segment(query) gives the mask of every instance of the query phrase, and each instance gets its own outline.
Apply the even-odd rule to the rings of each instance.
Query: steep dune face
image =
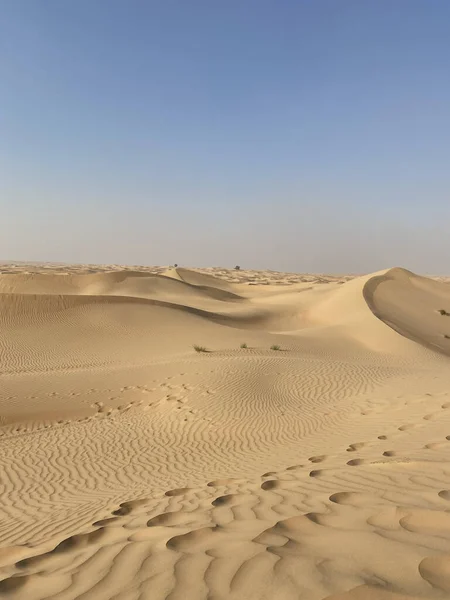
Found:
[[[364,286],[364,298],[376,317],[400,334],[426,347],[450,356],[450,284],[436,281],[416,275],[404,269],[394,268],[383,274],[370,278]]]
[[[173,268],[165,272],[164,275],[184,282],[185,283],[200,287],[208,287],[233,292],[233,285],[223,280],[208,274],[202,273],[188,269],[182,268]]]
[[[246,285],[244,271],[239,272],[240,283],[231,283],[197,271],[172,269],[162,274],[134,272],[0,275],[0,597],[13,600],[75,599],[168,600],[418,600],[444,600],[450,592],[450,472],[450,375],[445,334],[450,323],[448,286],[396,269],[350,280],[310,276],[292,285]],[[202,346],[207,352],[195,352],[193,344]],[[258,276],[262,282],[271,279],[268,273]]]
[[[415,343],[393,331],[383,319],[376,318],[372,298],[370,291],[376,286],[376,282],[385,276],[385,271],[375,274],[356,278],[324,293],[312,305],[307,312],[309,326],[323,328],[322,335],[339,339],[351,339],[364,348],[388,356],[393,355],[406,360],[417,359],[424,354],[423,349]],[[405,302],[404,297],[401,302]]]

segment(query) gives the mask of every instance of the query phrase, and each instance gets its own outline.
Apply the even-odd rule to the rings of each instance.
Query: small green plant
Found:
[[[440,315],[445,316],[450,316],[450,313],[448,312],[444,309],[439,309],[438,312]]]
[[[199,353],[203,352],[204,353],[208,352],[208,350],[203,346],[197,345],[193,345],[194,350]]]
[[[245,349],[249,348],[248,347],[247,343],[242,343],[240,346],[240,348]]]
[[[272,350],[276,351],[280,351],[281,349],[282,348],[278,345],[273,345],[269,348]]]

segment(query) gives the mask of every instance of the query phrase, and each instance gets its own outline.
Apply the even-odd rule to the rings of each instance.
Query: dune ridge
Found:
[[[0,597],[23,600],[116,599],[295,600],[391,600],[444,599],[450,592],[450,374],[448,359],[450,348],[450,285],[397,268],[355,278],[156,267],[152,272],[110,267],[110,271],[57,266],[57,271],[22,265],[0,275]],[[195,344],[206,347],[207,352],[195,352]]]
[[[375,316],[402,335],[424,346],[448,355],[450,354],[450,336],[450,324],[439,311],[446,310],[442,305],[449,307],[449,285],[423,277],[418,276],[411,272],[404,269],[394,268],[381,275],[373,277],[366,283],[363,292],[365,300]]]

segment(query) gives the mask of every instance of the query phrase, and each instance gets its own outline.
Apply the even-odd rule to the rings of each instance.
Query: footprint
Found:
[[[445,442],[437,442],[433,443],[429,443],[424,446],[425,449],[435,450],[448,449],[448,444]]]
[[[230,485],[238,483],[239,480],[231,478],[227,478],[229,479],[220,479],[209,482],[207,484],[208,487],[221,487]]]
[[[399,521],[400,526],[407,531],[424,535],[430,535],[444,538],[448,538],[448,534],[450,533],[450,513],[443,511],[439,511],[423,509],[411,509],[406,516],[402,517]]]
[[[116,516],[117,517],[112,517],[104,519],[97,521],[92,524],[95,527],[104,527],[116,524],[116,525],[122,522],[120,518]]]
[[[265,491],[269,491],[274,489],[278,489],[283,486],[279,480],[268,480],[270,481],[266,481],[261,484],[261,489]]]
[[[147,527],[164,526],[175,526],[186,522],[186,515],[181,512],[177,511],[178,512],[170,512],[161,514],[154,517],[147,521]]]
[[[227,495],[221,496],[212,501],[212,505],[216,507],[219,506],[235,506],[243,504],[248,503],[249,499],[251,500],[252,496],[248,494],[229,494]]]
[[[318,477],[322,476],[325,472],[324,470],[311,470],[309,474],[310,477]]]
[[[319,463],[324,461],[327,457],[327,455],[320,455],[318,456],[314,456],[309,458],[308,460],[313,463]]]
[[[15,575],[0,581],[0,593],[13,594],[22,588],[28,583],[29,583],[32,578],[26,575],[25,576]]]
[[[450,592],[450,555],[439,555],[437,556],[432,556],[424,558],[420,563],[418,568],[421,577],[435,588],[439,589],[445,592]]]
[[[353,452],[361,449],[368,445],[367,444],[366,442],[358,442],[360,443],[355,443],[349,444],[349,447],[345,450],[348,452]]]
[[[227,495],[221,496],[212,501],[211,505],[215,506],[232,505],[235,497],[235,494],[231,494]]]
[[[368,462],[363,459],[353,459],[345,463],[349,466],[359,466],[365,464]]]
[[[398,428],[399,431],[407,431],[414,428],[416,428],[419,426],[416,424],[406,424],[399,427]]]
[[[330,500],[336,504],[341,504],[345,506],[353,506],[357,507],[362,506],[373,506],[380,503],[380,499],[368,494],[364,494],[360,492],[336,492],[335,494],[331,494]]]
[[[120,504],[118,509],[112,512],[113,515],[118,516],[125,516],[133,512],[137,507],[148,505],[149,501],[146,497],[145,499],[133,500],[124,502]]]
[[[211,544],[213,536],[215,536],[219,530],[214,527],[206,527],[181,535],[176,536],[168,540],[166,544],[167,548],[180,552],[187,553],[196,553],[207,550]]]
[[[169,491],[165,492],[165,496],[172,497],[184,495],[189,492],[194,491],[194,488],[185,487],[185,488],[174,489]]]
[[[438,413],[431,413],[424,416],[423,417],[424,420],[435,420],[439,418]]]

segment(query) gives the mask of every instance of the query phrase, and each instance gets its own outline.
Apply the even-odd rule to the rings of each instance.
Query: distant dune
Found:
[[[406,600],[450,598],[450,284],[396,268],[361,277],[274,273],[241,270],[18,264],[0,267],[0,597],[15,599],[186,600]]]

